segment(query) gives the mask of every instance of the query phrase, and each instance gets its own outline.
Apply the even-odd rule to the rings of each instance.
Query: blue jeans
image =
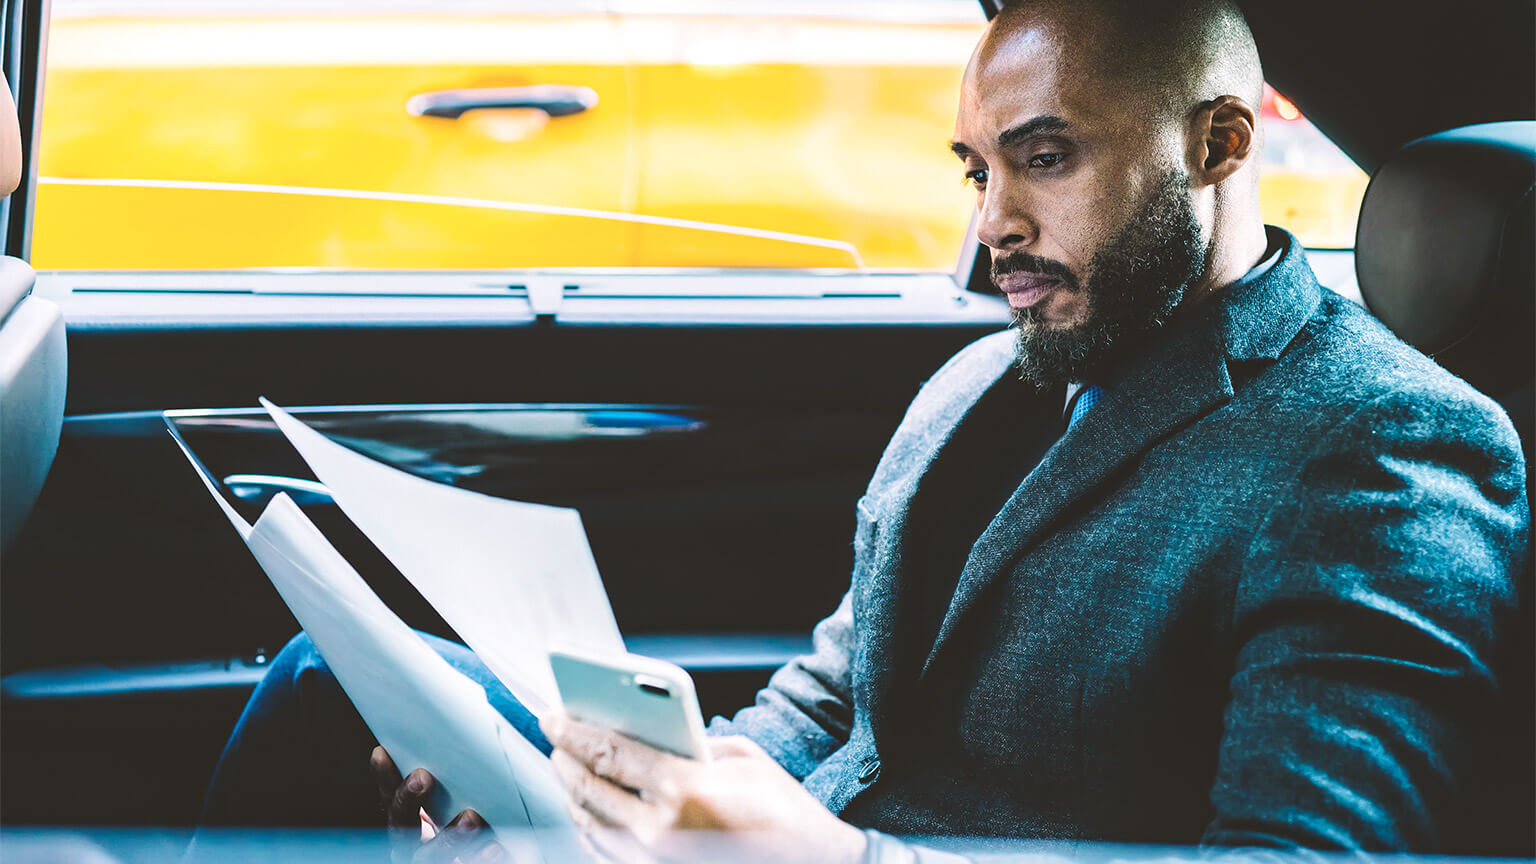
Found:
[[[222,754],[205,797],[200,824],[208,826],[367,827],[384,824],[368,762],[376,740],[307,636],[300,632],[277,655],[243,711]],[[491,704],[523,735],[546,754],[552,750],[534,718],[466,646],[423,633],[422,638],[455,668],[483,687]]]

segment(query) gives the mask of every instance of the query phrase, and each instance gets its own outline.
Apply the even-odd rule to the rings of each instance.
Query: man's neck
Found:
[[[1186,310],[1199,306],[1242,277],[1265,259],[1268,246],[1268,238],[1262,222],[1256,219],[1240,232],[1231,232],[1231,236],[1223,237],[1219,232],[1212,242],[1205,275],[1187,291],[1181,307]]]

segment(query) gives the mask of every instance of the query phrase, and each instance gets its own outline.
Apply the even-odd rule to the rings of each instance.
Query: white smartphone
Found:
[[[559,693],[566,712],[575,719],[615,731],[659,749],[687,758],[708,760],[703,721],[691,676],[673,663],[629,653],[598,658],[552,650],[550,659]]]

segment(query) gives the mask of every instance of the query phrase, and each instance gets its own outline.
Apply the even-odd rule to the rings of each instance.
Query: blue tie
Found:
[[[1071,407],[1067,425],[1068,431],[1096,404],[1102,395],[1103,389],[1097,385],[1089,385],[1081,388],[1075,396]]]

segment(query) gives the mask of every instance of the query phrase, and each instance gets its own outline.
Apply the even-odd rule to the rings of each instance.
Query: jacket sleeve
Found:
[[[856,647],[850,596],[846,592],[837,609],[813,629],[813,653],[796,658],[775,672],[765,688],[758,693],[754,704],[736,713],[731,719],[715,717],[708,730],[711,735],[742,735],[753,740],[799,781],[847,741],[852,722],[851,667]]]
[[[1216,779],[1210,795],[1215,814],[1203,837],[1204,845],[1435,852],[1455,843],[1454,826],[1466,823],[1485,763],[1473,745],[1494,714],[1500,685],[1493,660],[1516,603],[1516,578],[1530,542],[1523,458],[1513,429],[1499,408],[1478,396],[1442,392],[1389,394],[1355,411],[1315,448],[1257,529],[1236,588],[1230,621],[1235,655]]]

